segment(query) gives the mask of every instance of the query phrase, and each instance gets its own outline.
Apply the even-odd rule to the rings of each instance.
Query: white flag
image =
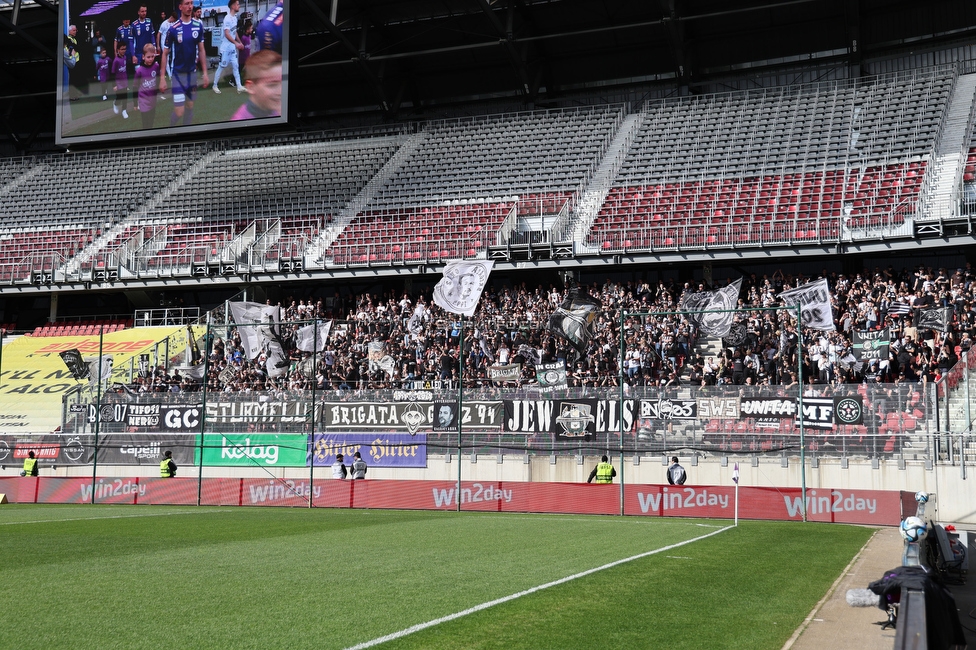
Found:
[[[733,482],[737,484],[739,480],[739,470],[738,463],[735,463],[732,475],[732,478]]]
[[[433,293],[433,300],[438,306],[451,313],[467,316],[473,316],[494,263],[493,261],[456,261],[448,263],[444,269],[442,278],[435,287]]]
[[[808,283],[799,287],[780,293],[778,297],[786,306],[794,307],[799,305],[801,310],[802,325],[808,328],[829,331],[835,330],[829,290],[828,281],[824,278],[817,281]]]
[[[409,319],[407,325],[407,329],[413,336],[417,336],[421,334],[423,330],[423,318],[426,312],[426,306],[422,303],[418,303],[416,306],[412,315]]]
[[[320,321],[316,324],[310,325],[300,328],[296,333],[296,345],[297,349],[307,352],[317,352],[325,350],[328,338],[332,325],[332,321],[322,322]],[[315,341],[317,332],[317,342]]]
[[[277,325],[280,321],[280,307],[250,302],[231,302],[229,304],[233,322],[240,325],[267,324],[272,324],[271,328],[257,327],[242,327],[238,328],[245,354],[251,360],[255,359],[262,351],[265,339],[269,336],[273,336],[277,329]],[[272,330],[263,332],[260,330]]]

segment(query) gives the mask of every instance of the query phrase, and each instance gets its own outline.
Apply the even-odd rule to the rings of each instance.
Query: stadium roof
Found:
[[[437,0],[290,0],[295,39],[291,77],[299,89],[292,101],[302,123],[323,126],[436,117],[492,102],[531,108],[556,104],[581,95],[614,95],[623,89],[663,83],[680,92],[696,92],[708,81],[767,69],[818,64],[849,66],[856,75],[862,61],[970,41],[976,33],[976,4],[970,0],[746,0]],[[0,26],[6,33],[0,41],[0,139],[28,146],[37,136],[46,141],[54,129],[59,4],[51,0],[0,0]],[[150,0],[151,17],[165,5]],[[117,18],[109,11],[105,21]]]

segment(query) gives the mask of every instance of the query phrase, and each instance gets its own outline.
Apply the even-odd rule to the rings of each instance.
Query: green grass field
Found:
[[[610,517],[306,509],[0,505],[0,637],[4,648],[344,648],[368,644],[379,638],[618,561],[712,533],[710,537],[619,564],[378,644],[383,648],[734,648],[780,648],[874,531],[863,527],[823,524],[747,522],[725,531],[726,521]]]

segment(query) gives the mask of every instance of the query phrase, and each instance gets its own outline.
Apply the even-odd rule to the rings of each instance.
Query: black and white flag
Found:
[[[935,330],[942,332],[947,332],[952,318],[952,307],[941,307],[943,308],[924,309],[920,309],[916,311],[913,324],[917,328]]]
[[[602,307],[601,302],[587,294],[581,293],[578,288],[574,287],[568,293],[566,298],[549,318],[549,330],[567,340],[581,355],[585,353],[587,344],[593,334],[594,323]]]
[[[385,341],[373,341],[368,344],[368,351],[369,371],[374,372],[382,370],[392,377],[396,369],[396,361],[387,351],[387,345]]]
[[[853,333],[853,352],[857,361],[884,360],[888,359],[890,342],[890,330],[886,328],[879,330],[859,331],[855,330]]]
[[[280,307],[248,302],[229,302],[233,322],[242,326],[237,328],[240,335],[245,354],[251,360],[257,358],[263,351],[266,355],[266,370],[270,378],[276,378],[287,374],[290,363],[280,334]]]
[[[422,303],[418,303],[415,307],[413,313],[407,323],[407,329],[411,335],[416,336],[420,335],[423,330],[423,319],[426,312],[426,306]]]
[[[74,379],[81,380],[88,378],[90,372],[88,363],[84,361],[78,348],[64,351],[59,354]]]
[[[727,286],[713,291],[696,292],[683,294],[679,302],[678,311],[687,312],[687,317],[697,326],[702,335],[713,338],[723,338],[728,335],[733,323],[734,311],[737,305],[742,282],[741,278]]]
[[[538,365],[542,363],[542,357],[540,353],[537,349],[526,344],[521,344],[518,349],[516,355],[522,357],[525,361],[534,365]]]
[[[456,261],[448,263],[444,269],[442,279],[434,286],[433,297],[434,302],[443,309],[448,312],[469,317],[474,315],[484,288],[494,264],[493,261]]]
[[[786,306],[795,307],[799,305],[803,326],[808,328],[829,331],[835,330],[828,283],[827,279],[823,278],[817,281],[808,283],[799,287],[782,292],[778,297]]]
[[[326,350],[329,335],[332,325],[332,321],[319,321],[315,324],[309,325],[298,329],[296,333],[296,346],[298,350],[315,353]]]
[[[900,317],[908,315],[912,311],[912,307],[906,303],[899,300],[894,300],[889,306],[887,312],[889,316],[896,317]]]

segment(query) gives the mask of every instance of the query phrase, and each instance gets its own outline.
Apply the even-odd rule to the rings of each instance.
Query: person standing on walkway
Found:
[[[604,455],[601,458],[601,462],[593,469],[588,478],[587,483],[591,483],[595,477],[597,484],[607,484],[612,483],[612,479],[616,476],[616,471],[608,461],[608,456]]]
[[[671,464],[667,472],[667,476],[669,484],[674,485],[684,485],[687,479],[687,475],[685,469],[678,463],[678,457],[675,456],[671,458]]]

